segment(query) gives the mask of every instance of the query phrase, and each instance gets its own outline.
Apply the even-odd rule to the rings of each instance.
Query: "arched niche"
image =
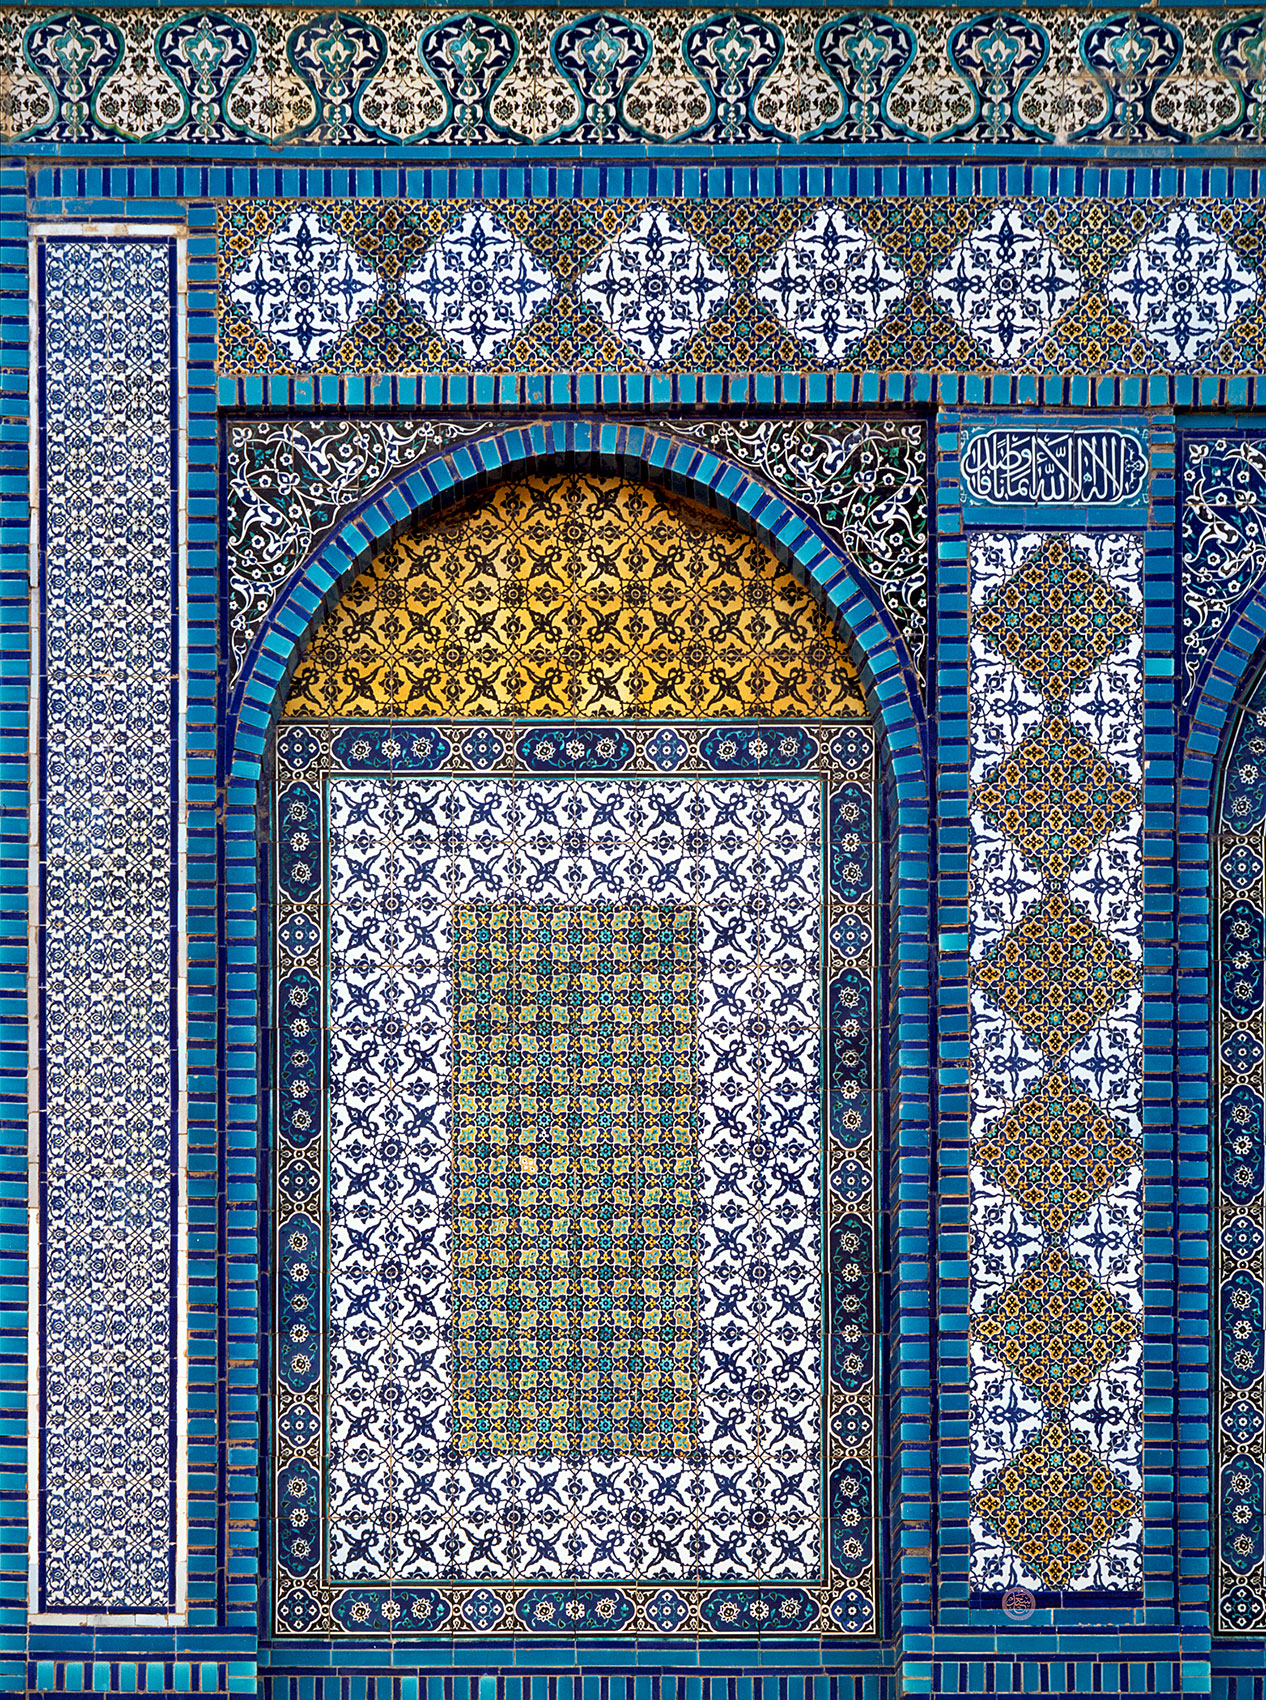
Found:
[[[271,957],[274,966],[277,1382],[272,1424],[276,1633],[751,1634],[774,1599],[784,1633],[877,1633],[880,1401],[876,1271],[880,1193],[878,775],[875,729],[847,634],[752,531],[675,493],[599,470],[550,470],[497,484],[405,528],[347,582],[293,669],[274,735]]]

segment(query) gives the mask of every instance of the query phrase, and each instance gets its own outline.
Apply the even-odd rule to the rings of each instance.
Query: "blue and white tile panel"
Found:
[[[895,241],[883,246],[863,225],[863,207],[835,200],[806,205],[804,220],[749,277],[740,278],[713,244],[701,240],[670,207],[653,200],[630,201],[621,228],[565,288],[570,300],[592,311],[623,347],[650,369],[665,367],[736,293],[749,292],[816,365],[838,366],[912,296],[923,297],[967,334],[984,364],[1004,369],[1024,364],[1090,290],[1138,335],[1156,369],[1199,365],[1265,293],[1262,277],[1220,231],[1209,207],[1174,199],[1164,217],[1139,235],[1101,277],[1089,275],[1058,246],[1040,206],[1014,198],[996,202],[925,277]],[[387,281],[373,259],[339,230],[333,207],[298,204],[222,278],[222,298],[275,346],[278,360],[300,371],[319,366],[383,298]],[[560,293],[560,281],[549,261],[521,239],[492,207],[467,208],[409,265],[395,286],[399,299],[465,367],[486,368],[509,349]]]
[[[37,983],[32,998],[33,1052],[41,1058],[31,1107],[33,1180],[37,1181],[39,1297],[32,1340],[32,1612],[167,1623],[182,1607],[184,1446],[182,1346],[183,1080],[182,826],[174,784],[183,738],[182,634],[183,250],[174,233],[86,227],[47,231],[32,244],[37,266],[42,423],[37,489],[35,650],[42,675],[31,728],[41,754],[34,848]]]

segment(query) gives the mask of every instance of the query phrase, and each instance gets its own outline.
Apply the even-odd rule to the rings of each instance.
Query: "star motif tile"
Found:
[[[381,279],[352,246],[312,211],[298,211],[257,246],[228,282],[228,298],[297,365],[312,365],[344,337],[381,296]]]
[[[662,206],[652,204],[611,241],[579,279],[580,299],[595,309],[610,329],[652,366],[662,366],[697,333],[732,291],[732,277],[710,251]]]
[[[1126,600],[1093,571],[1084,555],[1064,535],[1050,534],[1026,558],[1020,568],[995,588],[974,614],[974,630],[1050,700],[1061,701],[1078,688],[1134,633],[1138,618]]]
[[[987,1351],[1049,1405],[1060,1409],[1127,1348],[1137,1330],[1130,1311],[1068,1256],[1063,1247],[1049,1246],[1040,1260],[1027,1265],[1020,1277],[1005,1289],[979,1317],[972,1332]]]
[[[1081,292],[1080,276],[1042,229],[1030,220],[1020,205],[1001,205],[930,274],[931,297],[1000,364],[1013,364],[1023,359]]]
[[[874,330],[890,310],[905,298],[909,286],[906,274],[871,237],[854,227],[838,207],[829,205],[818,210],[755,274],[755,293],[786,329],[824,360],[838,360],[850,346]]]
[[[1049,1234],[1061,1234],[1137,1157],[1137,1146],[1120,1133],[1096,1105],[1064,1076],[1053,1072],[974,1148],[973,1157],[987,1175],[1041,1221]]]
[[[1210,351],[1245,309],[1261,298],[1262,281],[1224,237],[1206,227],[1197,213],[1189,208],[1173,211],[1107,278],[1107,295],[1137,329],[1175,361],[1191,361]]]
[[[1032,862],[1057,879],[1069,875],[1128,814],[1137,803],[1137,790],[1061,715],[1051,715],[977,788],[976,801],[988,820]]]
[[[1140,1496],[1111,1472],[1064,1423],[1053,1422],[1027,1444],[973,1496],[973,1509],[1051,1589],[1061,1589],[1074,1580],[1092,1558],[1141,1510]]]
[[[517,337],[555,293],[555,279],[520,239],[489,211],[469,211],[436,242],[402,280],[401,295],[435,331],[472,363],[486,364]]]
[[[1057,890],[984,956],[972,972],[972,982],[1052,1057],[1061,1056],[1082,1038],[1137,984],[1137,972],[1125,952],[1108,940]]]

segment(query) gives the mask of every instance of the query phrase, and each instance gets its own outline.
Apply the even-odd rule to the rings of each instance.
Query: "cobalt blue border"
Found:
[[[1034,1656],[1084,1657],[1093,1635],[1096,1657],[1130,1661],[1167,1655],[1181,1662],[1183,1684],[1208,1682],[1208,1599],[1191,1615],[1178,1611],[1173,1522],[1175,1507],[1173,1318],[1176,1312],[1172,1108],[1172,790],[1174,735],[1174,427],[1168,414],[1148,415],[1150,469],[1148,513],[1134,526],[1143,536],[1145,634],[1144,731],[1145,1037],[1143,1118],[1147,1187],[1145,1202],[1145,1531],[1143,1604],[1041,1607],[1023,1628],[989,1605],[973,1603],[968,1590],[966,1439],[967,1409],[967,945],[966,874],[968,843],[967,531],[961,508],[958,457],[961,425],[983,417],[945,412],[937,419],[937,589],[941,626],[938,654],[938,887],[941,964],[938,1116],[936,1128],[941,1236],[938,1275],[938,1470],[936,1652],[959,1641],[979,1647],[981,1636],[997,1636],[999,1653],[1028,1646]],[[1036,509],[1005,526],[973,521],[971,531],[1052,529]],[[1056,427],[1065,422],[1049,412],[1041,418]],[[1034,422],[1009,413],[1006,423]]]
[[[888,830],[907,857],[896,893],[893,959],[903,980],[898,1005],[913,1049],[900,1052],[896,1074],[911,1087],[892,1163],[899,1188],[908,1185],[913,1160],[915,1189],[921,1191],[928,1158],[928,1129],[918,1118],[918,1106],[927,1102],[926,1077],[919,1068],[919,1049],[926,1046],[927,903],[926,876],[928,847],[925,725],[908,661],[886,614],[802,514],[729,461],[640,426],[559,420],[500,432],[473,445],[457,447],[394,479],[358,515],[344,522],[309,559],[247,653],[229,730],[229,837],[253,835],[269,741],[291,676],[313,631],[352,578],[418,516],[439,511],[490,482],[551,465],[593,464],[671,487],[733,518],[761,540],[843,622],[876,725]],[[915,1268],[909,1287],[924,1311],[910,1331],[904,1324],[904,1287],[889,1299],[895,1321],[889,1357],[914,1362],[926,1337],[926,1281]],[[441,1638],[425,1648],[410,1647],[409,1663],[439,1665],[468,1661],[471,1650]],[[346,1642],[302,1649],[287,1641],[273,1644],[284,1661],[349,1657]],[[525,1655],[518,1640],[489,1639],[477,1650],[484,1665],[520,1662]],[[646,1656],[623,1643],[585,1645],[586,1663]],[[833,1637],[814,1641],[809,1657],[820,1658],[826,1644],[843,1663],[859,1658],[856,1641]],[[226,869],[226,908],[260,901],[254,876],[236,897],[233,875]],[[804,1653],[771,1637],[761,1640],[772,1658],[797,1661]],[[724,1660],[722,1648],[694,1646],[689,1660]],[[901,1459],[894,1456],[887,1467],[898,1497]],[[672,1643],[657,1644],[676,1662],[686,1650]],[[559,1649],[541,1641],[541,1655],[558,1664]],[[357,1657],[363,1660],[382,1649],[365,1648]]]
[[[172,1072],[167,1144],[172,1157],[168,1212],[168,1423],[169,1451],[167,1603],[149,1610],[172,1610],[175,1599],[178,1361],[182,1345],[177,1336],[177,1297],[178,1189],[175,1157],[179,1150],[179,1061],[175,1041],[178,1020],[176,970],[178,903],[179,670],[181,663],[178,571],[179,439],[177,257],[175,240],[138,237],[118,239],[67,232],[66,236],[40,239],[36,285],[40,390],[37,473],[40,649],[37,656],[40,783],[38,821],[40,875],[38,891],[29,894],[35,909],[37,949],[33,969],[38,989],[39,1031],[45,1031],[47,994],[45,908],[47,848],[47,555],[47,356],[46,268],[49,244],[146,240],[164,249],[167,267],[170,404],[169,416],[171,483],[167,504],[170,614],[168,622],[172,678],[169,733],[168,812],[170,838],[168,938],[168,1018]],[[41,1447],[38,1492],[39,1610],[67,1610],[46,1605],[46,1453]],[[39,1195],[41,1224],[47,1220],[47,1129],[46,1078],[40,1071],[38,1105]],[[41,1437],[47,1386],[47,1344],[41,1327],[39,1402]],[[46,1261],[41,1259],[38,1303],[42,1323],[48,1301]],[[135,1607],[93,1607],[102,1616],[131,1615]]]

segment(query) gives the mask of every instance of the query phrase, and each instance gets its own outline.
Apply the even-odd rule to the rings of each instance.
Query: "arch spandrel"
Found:
[[[865,716],[863,684],[831,617],[762,543],[732,521],[664,489],[587,471],[537,475],[482,492],[445,517],[420,519],[356,577],[316,633],[292,680],[284,716],[555,716],[713,719],[733,715],[773,718]]]

